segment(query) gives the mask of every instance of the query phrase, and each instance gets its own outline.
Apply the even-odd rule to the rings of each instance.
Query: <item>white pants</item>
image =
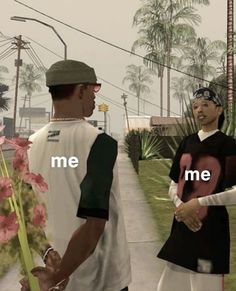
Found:
[[[157,287],[157,291],[223,291],[224,289],[223,275],[213,274],[209,274],[197,273],[182,267],[176,265],[168,262],[162,274],[159,282]]]

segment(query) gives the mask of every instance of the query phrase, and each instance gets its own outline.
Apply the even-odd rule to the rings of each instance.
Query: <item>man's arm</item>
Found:
[[[79,227],[74,233],[71,238],[69,242],[65,253],[62,258],[61,262],[57,271],[53,272],[47,268],[41,267],[37,267],[32,270],[34,276],[38,277],[41,291],[48,291],[49,289],[70,276],[94,251],[99,240],[105,228],[106,220],[104,219],[89,217],[84,224]]]
[[[181,204],[183,203],[181,199],[178,197],[177,192],[178,184],[176,183],[172,180],[170,184],[170,185],[169,189],[168,194],[172,202],[174,203],[175,207],[177,207]]]
[[[201,226],[201,223],[199,219],[197,218],[196,213],[194,213],[186,219],[185,220],[181,220],[176,216],[177,221],[183,221],[185,224],[190,230],[195,232],[199,230]],[[176,183],[172,180],[170,185],[168,194],[171,200],[174,204],[177,209],[178,209],[179,206],[184,204],[182,200],[178,197],[177,192],[178,184]]]
[[[203,206],[217,206],[228,205],[232,205],[236,204],[236,186],[233,186],[233,188],[229,190],[214,194],[192,199],[186,203],[180,205],[176,211],[176,215],[179,220],[181,220],[185,219],[195,213]]]
[[[70,240],[67,248],[59,267],[59,271],[54,274],[53,278],[55,283],[59,282],[65,278],[69,277],[87,258],[93,253],[100,238],[103,233],[105,226],[107,220],[103,219],[88,217],[85,223],[82,225],[75,231]]]

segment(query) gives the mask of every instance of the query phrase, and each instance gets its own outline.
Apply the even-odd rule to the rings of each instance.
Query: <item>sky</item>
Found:
[[[31,45],[46,68],[55,62],[63,58],[64,47],[52,29],[34,21],[18,22],[10,20],[10,16],[21,16],[35,18],[53,26],[68,46],[68,59],[75,59],[86,63],[95,69],[97,75],[102,84],[101,95],[97,95],[96,104],[106,103],[109,107],[109,112],[110,132],[122,134],[124,125],[124,108],[121,96],[125,90],[128,90],[128,84],[122,84],[127,65],[131,64],[142,65],[142,59],[106,44],[65,26],[23,6],[13,0],[3,1],[1,7],[2,13],[0,31],[5,35],[11,37],[22,35],[24,40],[30,41]],[[138,0],[129,1],[125,0],[101,0],[97,1],[89,0],[84,1],[80,0],[42,0],[38,1],[28,0],[19,0],[30,6],[83,31],[125,49],[130,50],[133,43],[138,38],[137,28],[132,26],[133,17],[137,9],[141,7],[142,2]],[[197,6],[198,12],[202,18],[202,23],[196,29],[198,35],[213,40],[219,39],[226,40],[226,0],[211,0],[210,6]],[[159,82],[157,76],[154,76],[150,94],[147,100],[153,104],[141,104],[141,115],[159,115]],[[51,100],[44,83],[42,83],[42,93],[34,92],[32,99],[32,107],[45,107],[48,112],[51,108]],[[15,73],[14,61],[16,54],[4,60],[0,60],[0,64],[8,67],[10,72],[6,76],[6,82],[10,87],[10,92],[5,96],[14,97],[14,85],[11,81]],[[137,99],[128,93],[127,101],[130,115],[137,115]],[[177,100],[171,100],[171,116],[179,113],[179,106]],[[103,122],[103,113],[98,111],[98,105],[91,118]],[[22,51],[22,58],[24,63],[32,63],[26,52]],[[34,42],[39,43],[62,57],[61,58],[42,48]],[[13,117],[13,100],[10,109],[4,116]],[[19,107],[23,104],[22,97],[26,94],[19,91]],[[0,41],[0,53],[7,47],[3,47]],[[139,51],[143,56],[145,51]],[[179,76],[175,72],[172,76]],[[119,87],[123,90],[118,89],[113,86]],[[165,110],[167,104],[164,102]]]

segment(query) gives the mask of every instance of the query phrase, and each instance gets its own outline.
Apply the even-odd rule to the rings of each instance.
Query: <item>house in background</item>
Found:
[[[174,117],[176,116],[170,117],[150,116],[128,116],[130,130],[145,130],[143,129],[150,130],[155,129],[160,135],[165,136],[174,136],[178,135],[176,128],[176,125],[179,124],[185,123],[186,118],[178,117]],[[128,132],[127,121],[125,118],[125,124],[124,133],[127,134]]]
[[[150,120],[150,124],[151,128],[155,129],[160,135],[165,136],[174,136],[178,135],[177,131],[176,130],[176,125],[184,123],[185,119],[186,118],[178,117],[168,117],[152,116]]]

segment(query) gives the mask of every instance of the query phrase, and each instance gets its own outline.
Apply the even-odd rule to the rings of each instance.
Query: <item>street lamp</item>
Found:
[[[44,22],[40,20],[34,18],[24,17],[16,16],[14,16],[9,19],[17,21],[26,22],[28,20],[34,21],[51,28],[63,44],[64,46],[64,58],[66,61],[67,57],[67,46],[66,44],[58,33],[55,28],[47,23]]]
[[[26,22],[28,20],[37,22],[52,29],[57,36],[63,44],[64,46],[64,58],[66,61],[67,57],[67,46],[63,39],[61,37],[53,26],[40,20],[34,18],[26,17],[16,16],[14,16],[9,19],[17,21]],[[52,102],[51,116],[53,116],[53,104]]]

